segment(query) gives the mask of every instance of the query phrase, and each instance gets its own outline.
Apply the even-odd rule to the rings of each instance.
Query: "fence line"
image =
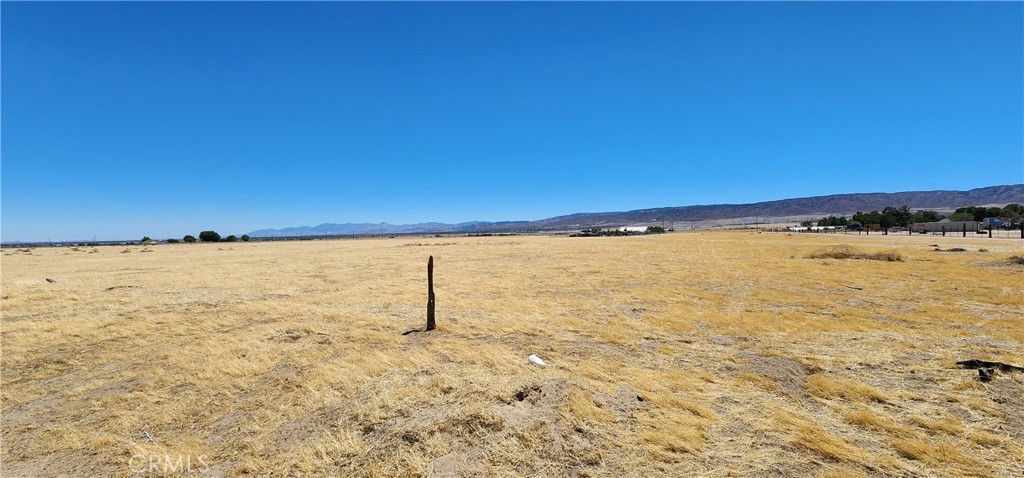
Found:
[[[809,231],[792,231],[787,228],[763,228],[759,230],[769,232],[807,234],[875,235],[912,236],[963,238],[1024,239],[1024,232],[1018,229],[999,229],[972,231],[953,230],[941,232],[915,233],[909,230],[890,229],[889,231],[879,230],[872,231],[866,230],[852,230],[842,229]]]

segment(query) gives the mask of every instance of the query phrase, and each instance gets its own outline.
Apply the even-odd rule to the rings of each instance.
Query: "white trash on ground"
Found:
[[[529,362],[539,366],[542,368],[546,367],[546,363],[536,355],[532,354],[527,358]]]

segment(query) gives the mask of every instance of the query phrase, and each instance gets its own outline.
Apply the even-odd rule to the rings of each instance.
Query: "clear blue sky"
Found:
[[[738,203],[840,193],[970,188],[1024,182],[1024,3],[315,3],[2,3],[2,240],[166,238],[212,229],[224,234],[328,222],[411,222],[536,219],[570,213],[718,203]]]

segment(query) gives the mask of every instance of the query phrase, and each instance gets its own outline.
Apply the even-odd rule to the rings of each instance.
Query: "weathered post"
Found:
[[[427,320],[426,331],[434,330],[436,326],[435,323],[435,297],[433,287],[433,258],[431,255],[428,260],[427,270],[428,280],[428,292],[427,315]]]
[[[1021,226],[1021,239],[1024,239],[1024,221],[1022,221]]]
[[[963,237],[966,237],[967,233],[966,221],[962,225]]]
[[[988,229],[988,237],[991,238],[992,238],[992,229],[991,224]]]
[[[942,226],[942,234],[943,238],[945,236],[946,228],[945,226]]]

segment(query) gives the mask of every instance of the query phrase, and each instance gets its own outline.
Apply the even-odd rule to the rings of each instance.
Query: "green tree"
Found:
[[[833,215],[820,219],[817,223],[818,226],[835,226],[833,227],[845,226],[849,224],[849,220],[845,217],[837,217]]]
[[[909,221],[911,223],[936,222],[942,219],[941,215],[934,211],[919,210],[912,214]]]
[[[241,235],[241,239],[243,242],[247,242],[250,240],[250,236],[246,234]]]
[[[904,205],[898,208],[889,206],[883,209],[882,215],[887,217],[886,222],[892,226],[905,227],[908,225],[911,214],[909,206]],[[886,227],[883,223],[883,227]]]
[[[194,236],[190,235],[186,235],[183,237],[183,241],[186,243],[194,243],[196,242],[196,238]]]
[[[206,231],[202,231],[199,235],[199,239],[204,242],[219,242],[221,238],[219,234],[211,230]]]
[[[1009,204],[1002,208],[1002,216],[1010,218],[1016,221],[1020,221],[1024,216],[1024,205],[1013,203],[1014,204]]]
[[[877,211],[872,211],[868,213],[858,212],[853,216],[853,220],[869,228],[873,225],[880,227],[886,227],[883,223],[883,214]]]
[[[987,217],[998,217],[1003,210],[1003,208],[990,208],[970,206],[956,209],[953,216],[951,216],[951,220],[980,221]],[[957,217],[959,219],[953,219],[953,217]],[[971,218],[965,218],[969,216]]]
[[[140,242],[152,241],[150,240],[152,239],[148,236],[143,236],[143,237]]]
[[[228,235],[224,240],[224,242],[235,242],[239,239],[234,235]]]
[[[975,217],[974,211],[962,211],[958,210],[955,212],[948,218],[952,221],[973,221]]]

